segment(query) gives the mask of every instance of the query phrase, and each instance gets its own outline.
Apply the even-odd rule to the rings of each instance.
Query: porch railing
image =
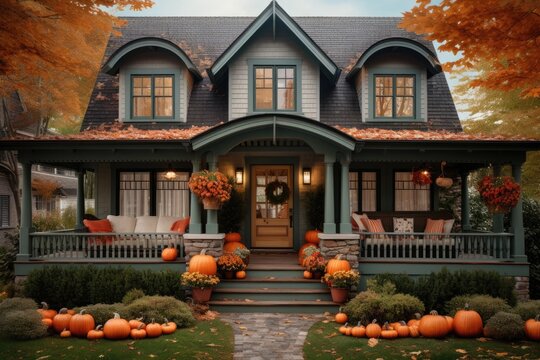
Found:
[[[180,259],[184,258],[183,236],[178,233],[101,233],[67,232],[42,232],[30,234],[32,259],[47,260],[85,260],[128,259],[152,260],[160,258],[162,250],[170,245],[177,249]]]
[[[513,239],[513,234],[507,233],[441,233],[437,234],[413,233],[395,233],[361,233],[360,238],[360,258],[375,259],[416,260],[445,259],[460,261],[486,261],[490,260],[499,261],[511,260],[511,243]]]

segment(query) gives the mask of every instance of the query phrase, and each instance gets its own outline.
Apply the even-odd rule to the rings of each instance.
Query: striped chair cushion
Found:
[[[435,220],[428,218],[424,232],[427,233],[443,233],[444,227],[444,220],[440,219],[441,220]]]
[[[368,232],[375,233],[384,233],[385,231],[381,220],[377,219],[361,218],[361,220]]]

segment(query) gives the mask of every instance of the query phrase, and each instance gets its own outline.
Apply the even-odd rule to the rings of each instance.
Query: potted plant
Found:
[[[220,208],[221,204],[229,200],[232,189],[232,186],[225,175],[218,171],[203,170],[203,171],[193,173],[188,184],[191,191],[197,195],[202,201],[205,209],[212,209],[216,210]]]
[[[516,206],[520,198],[521,188],[519,184],[514,181],[514,179],[508,176],[500,176],[496,177],[488,175],[483,177],[479,182],[477,188],[482,199],[491,213],[498,214],[503,214],[509,212],[512,208]]]
[[[246,268],[249,263],[250,250],[246,248],[237,247],[233,252],[233,254],[239,256],[242,260],[246,266]]]
[[[314,251],[304,259],[303,264],[307,271],[310,271],[313,275],[313,279],[320,279],[326,268],[326,261],[320,252],[321,251]]]
[[[192,291],[192,295],[193,301],[198,303],[205,302],[209,301],[212,293],[212,288],[218,285],[220,281],[218,277],[214,275],[208,275],[197,272],[186,272],[181,275],[181,284],[186,287],[190,287]]]
[[[246,266],[242,260],[241,257],[232,253],[226,253],[218,258],[217,265],[220,271],[226,279],[230,279],[234,278],[234,274],[239,271],[245,270]]]
[[[331,290],[332,300],[338,303],[343,303],[347,301],[350,288],[358,284],[360,278],[360,274],[355,270],[348,270],[346,271],[337,271],[331,274],[329,273],[325,274],[323,280],[330,286]]]

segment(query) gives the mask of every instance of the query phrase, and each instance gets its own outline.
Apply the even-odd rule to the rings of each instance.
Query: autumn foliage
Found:
[[[32,182],[32,189],[40,196],[45,199],[49,199],[52,198],[53,194],[60,188],[60,185],[56,182],[47,180],[39,179],[33,179]]]
[[[193,173],[189,181],[189,189],[200,198],[217,198],[222,203],[228,201],[232,190],[232,186],[227,178],[222,172],[204,170],[199,172]]]
[[[507,91],[521,88],[523,97],[540,97],[540,25],[540,8],[538,0],[484,0],[480,1],[462,0],[442,0],[436,5],[432,5],[430,0],[417,0],[416,6],[410,11],[405,13],[401,26],[407,30],[424,35],[429,40],[441,42],[440,50],[462,55],[461,59],[445,64],[446,70],[456,70],[471,69],[479,62],[489,61],[490,68],[483,77],[473,79],[469,84],[474,87],[482,87]]]

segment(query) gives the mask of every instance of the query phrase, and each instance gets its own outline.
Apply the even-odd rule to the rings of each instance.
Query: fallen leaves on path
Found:
[[[368,341],[368,346],[373,347],[377,346],[379,342],[378,339],[374,338],[370,338]]]

